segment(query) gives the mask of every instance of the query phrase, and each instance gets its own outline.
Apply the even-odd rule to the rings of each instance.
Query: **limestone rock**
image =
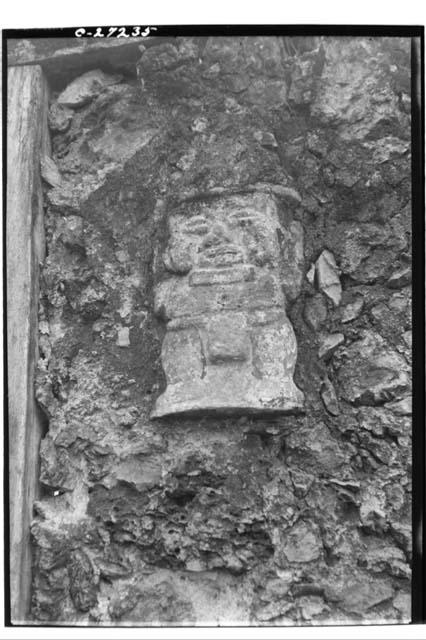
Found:
[[[93,321],[97,319],[101,316],[107,300],[107,292],[105,286],[101,283],[97,281],[93,281],[82,289],[76,298],[70,298],[70,303],[72,308],[83,316],[85,320]]]
[[[94,607],[97,601],[97,595],[98,589],[97,585],[98,579],[91,561],[88,555],[81,549],[77,549],[71,553],[70,562],[68,566],[68,573],[70,581],[70,594],[76,608],[81,611],[85,612]]]
[[[385,580],[376,580],[367,581],[359,581],[353,580],[342,586],[340,597],[342,605],[345,610],[359,615],[364,613],[380,603],[392,598],[394,591],[391,585]]]
[[[363,143],[364,147],[373,151],[372,156],[372,160],[374,164],[381,164],[388,161],[393,156],[398,156],[406,153],[410,147],[410,143],[406,140],[402,140],[393,136],[387,136],[373,142],[368,141]]]
[[[314,619],[325,612],[330,611],[329,607],[325,603],[322,597],[316,596],[306,596],[298,599],[298,607],[300,610],[301,616],[303,620],[310,621]]]
[[[304,245],[303,243],[304,233],[302,225],[297,221],[293,221],[286,226],[281,225],[280,236],[280,247],[281,251],[280,270],[280,277],[287,302],[293,302],[300,294],[303,277],[304,265]]]
[[[132,585],[133,586],[126,586],[114,597],[109,605],[108,610],[109,614],[113,620],[117,620],[126,619],[127,615],[134,609],[141,596],[140,591]]]
[[[358,419],[360,427],[370,432],[377,437],[382,437],[386,435],[393,437],[408,435],[411,429],[411,421],[407,415],[399,415],[394,412],[391,405],[394,403],[387,403],[385,407],[369,407],[365,406],[360,408],[358,412]]]
[[[317,49],[303,54],[300,58],[295,60],[292,69],[292,81],[290,89],[288,93],[288,100],[296,105],[306,105],[313,101],[317,78],[321,73],[324,62],[325,50],[321,46]]]
[[[360,516],[360,524],[368,533],[377,533],[382,534],[386,527],[386,496],[383,490],[372,481],[368,486],[363,489],[361,499],[361,503],[359,512]]]
[[[184,594],[178,593],[176,587],[168,581],[164,580],[152,586],[145,585],[138,588],[138,598],[131,598],[132,608],[126,607],[126,598],[121,599],[114,605],[113,616],[123,621],[151,625],[180,623],[184,625],[191,625],[195,618],[195,614],[191,602],[187,600]]]
[[[374,436],[381,437],[384,435],[387,422],[386,418],[388,413],[379,408],[367,407],[361,407],[358,412],[358,418],[360,427],[371,432]]]
[[[283,542],[281,552],[286,561],[290,563],[303,563],[310,562],[320,557],[322,550],[321,542],[317,535],[305,522],[301,521],[295,525],[292,529],[284,532],[283,537]]]
[[[292,603],[285,601],[271,602],[261,607],[257,607],[255,613],[257,620],[264,622],[274,620],[282,616],[288,611],[292,608]]]
[[[322,383],[320,392],[324,405],[327,410],[331,415],[335,416],[339,415],[340,411],[338,401],[334,387],[330,380],[326,377]]]
[[[300,193],[293,188],[277,184],[265,185],[263,189],[262,188],[262,183],[256,183],[255,186],[256,189],[270,191],[277,196],[282,199],[290,206],[294,207],[302,203],[302,199]]]
[[[261,596],[261,600],[266,602],[275,601],[279,601],[283,599],[287,594],[290,588],[290,584],[282,579],[272,578],[265,584],[264,589]]]
[[[327,318],[327,307],[323,297],[321,294],[316,294],[314,297],[308,298],[305,304],[304,311],[304,318],[308,326],[314,331],[318,331]]]
[[[77,78],[66,87],[59,96],[57,100],[58,105],[65,107],[76,108],[81,107],[90,102],[102,92],[108,86],[118,83],[121,78],[109,75],[98,69],[85,73]]]
[[[312,286],[314,285],[315,275],[315,265],[313,264],[312,263],[307,273],[306,274],[306,278],[308,281]]]
[[[138,67],[142,76],[147,73],[153,73],[175,66],[179,59],[179,50],[173,43],[164,43],[156,47],[155,50],[147,49],[143,52],[141,59],[138,63]]]
[[[337,469],[345,463],[346,457],[344,452],[336,439],[331,435],[330,431],[322,421],[309,428],[303,428],[296,432],[290,434],[286,441],[286,445],[288,453],[286,460],[293,465],[297,461],[301,467],[303,460],[310,470],[315,470],[316,475],[329,476],[335,475]],[[308,494],[313,480],[312,474],[292,471],[291,476],[292,483],[298,495]]]
[[[132,575],[133,571],[130,562],[126,561],[116,548],[112,547],[106,550],[103,556],[99,556],[95,558],[95,564],[99,572],[100,576],[109,580],[115,580]]]
[[[157,456],[150,456],[131,455],[123,457],[117,465],[114,475],[119,483],[124,482],[135,487],[138,491],[142,491],[159,484],[161,480],[161,463]]]
[[[406,552],[407,558],[411,559],[412,553],[412,529],[410,525],[392,520],[390,524],[390,529],[394,538],[398,545]]]
[[[43,179],[52,187],[60,187],[62,180],[60,173],[55,163],[49,156],[43,155],[40,162],[41,174]]]
[[[272,133],[268,132],[261,131],[257,131],[254,135],[255,139],[264,147],[273,149],[279,147],[275,137]]]
[[[372,461],[371,457],[367,459],[371,466],[376,467],[377,462],[387,465],[392,465],[395,459],[395,448],[390,445],[387,441],[374,438],[369,434],[364,432],[359,434],[359,440],[360,444],[363,448],[360,451],[360,455],[364,456],[364,451],[368,452],[373,457],[374,461]]]
[[[70,491],[74,488],[74,482],[72,476],[72,470],[67,449],[60,447],[55,447],[52,437],[48,434],[42,441],[40,447],[40,482],[44,485],[45,489],[49,489],[51,494],[56,495]]]
[[[342,289],[339,276],[339,272],[333,255],[330,251],[324,250],[316,261],[316,271],[318,286],[333,303],[337,307],[340,303],[342,295]]]
[[[412,395],[405,397],[398,401],[388,403],[387,407],[397,415],[408,416],[412,415]]]
[[[80,214],[80,201],[77,190],[73,188],[73,186],[62,181],[61,185],[48,191],[47,196],[47,200],[54,210],[59,211],[62,215],[71,214],[76,215]]]
[[[118,329],[117,338],[117,345],[120,347],[129,347],[130,345],[129,331],[129,327],[121,327]]]
[[[364,301],[362,297],[357,297],[354,302],[347,304],[342,310],[342,323],[346,323],[350,322],[355,319],[358,318],[364,306]]]
[[[372,545],[365,555],[364,560],[368,569],[375,573],[380,573],[387,572],[395,577],[409,579],[411,576],[411,571],[406,561],[405,553],[397,547],[387,544],[389,545]]]
[[[412,275],[412,271],[410,267],[406,267],[398,270],[391,275],[387,282],[387,286],[391,288],[401,288],[411,283]]]
[[[344,363],[339,370],[338,375],[344,397],[350,402],[355,404],[376,405],[398,399],[410,389],[410,375],[409,368],[404,358],[391,348],[380,335],[372,331],[364,331],[362,339],[355,342],[344,350]]]
[[[74,114],[72,110],[64,106],[60,105],[55,101],[51,106],[49,110],[48,117],[48,122],[50,130],[54,132],[58,132],[63,133],[67,131],[70,126],[72,119]]]
[[[320,343],[318,353],[319,358],[326,358],[330,356],[337,347],[344,343],[344,335],[340,333],[336,333],[332,334],[320,334]]]
[[[85,253],[85,239],[83,218],[71,215],[64,218],[58,222],[58,237],[65,246],[73,251]]]
[[[407,593],[399,592],[393,601],[393,605],[399,612],[404,622],[408,622],[411,621],[411,595]]]

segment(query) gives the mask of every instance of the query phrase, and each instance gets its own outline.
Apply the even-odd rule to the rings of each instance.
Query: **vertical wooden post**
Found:
[[[10,572],[11,618],[13,623],[28,622],[30,618],[31,580],[31,561],[30,528],[34,500],[37,496],[39,443],[42,431],[42,419],[34,397],[34,370],[37,358],[37,320],[39,277],[39,264],[44,260],[43,214],[40,169],[40,155],[48,150],[47,108],[48,104],[47,84],[40,66],[10,67],[8,75],[7,158],[7,215],[6,222],[7,308],[7,347],[9,447],[10,529]]]

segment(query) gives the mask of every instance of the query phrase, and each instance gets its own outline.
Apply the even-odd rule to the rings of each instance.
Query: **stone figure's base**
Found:
[[[202,414],[243,415],[268,414],[293,414],[302,412],[304,396],[291,380],[283,381],[279,387],[265,384],[252,377],[251,381],[246,381],[246,385],[240,378],[238,388],[229,380],[224,382],[219,388],[206,379],[190,386],[186,386],[183,394],[182,384],[169,385],[164,393],[157,399],[151,418],[157,418],[180,414],[193,415]]]

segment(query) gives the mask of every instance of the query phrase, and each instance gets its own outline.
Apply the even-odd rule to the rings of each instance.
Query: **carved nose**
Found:
[[[202,243],[203,248],[205,248],[213,246],[231,242],[231,238],[225,229],[221,226],[215,225],[211,231],[206,235]]]

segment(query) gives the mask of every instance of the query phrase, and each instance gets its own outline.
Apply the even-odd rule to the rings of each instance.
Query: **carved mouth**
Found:
[[[220,245],[206,249],[203,253],[203,258],[216,266],[225,266],[243,262],[243,256],[241,251],[239,248],[232,245]]]

